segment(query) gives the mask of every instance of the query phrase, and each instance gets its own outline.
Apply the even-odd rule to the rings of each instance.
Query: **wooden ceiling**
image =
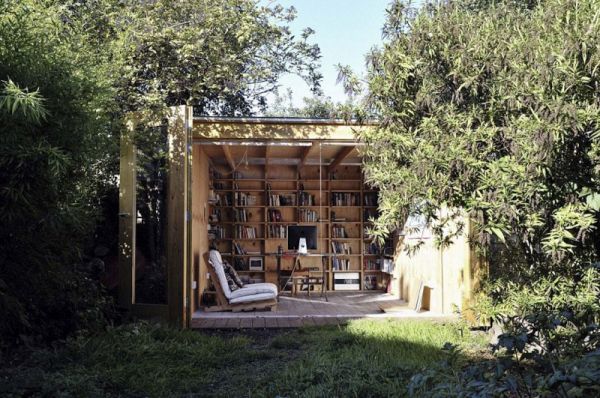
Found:
[[[214,164],[228,165],[232,169],[243,162],[256,165],[284,165],[301,167],[305,165],[323,165],[331,168],[349,164],[356,165],[362,163],[358,144],[353,142],[323,142],[319,141],[269,142],[252,142],[248,141],[239,143],[230,141],[214,142],[198,142]]]

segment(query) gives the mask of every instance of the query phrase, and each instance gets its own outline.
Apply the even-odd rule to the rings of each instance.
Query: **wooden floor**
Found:
[[[369,318],[377,319],[396,318],[408,319],[413,318],[445,318],[441,315],[428,312],[417,312],[409,308],[403,301],[399,300],[388,294],[375,292],[329,292],[326,299],[317,293],[309,297],[305,295],[292,296],[281,296],[276,311],[257,311],[236,313],[228,312],[207,312],[197,311],[194,315],[192,321],[192,328],[205,329],[236,329],[265,328],[291,328],[305,326],[336,324],[343,324],[352,319]]]

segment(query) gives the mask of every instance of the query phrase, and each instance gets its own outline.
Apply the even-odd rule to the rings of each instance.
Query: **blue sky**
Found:
[[[312,42],[317,43],[320,47],[322,55],[321,61],[323,78],[322,87],[325,95],[330,97],[335,101],[343,102],[346,98],[341,85],[336,85],[337,73],[335,65],[339,63],[351,66],[355,73],[364,74],[364,57],[370,48],[381,43],[381,31],[385,18],[385,10],[390,0],[281,0],[277,2],[285,7],[294,6],[297,11],[297,19],[291,23],[292,32],[299,33],[306,27],[312,27],[316,32],[312,37]],[[289,86],[293,91],[294,105],[301,105],[303,97],[311,96],[310,90],[303,80],[292,75],[282,77],[280,93],[284,93]]]

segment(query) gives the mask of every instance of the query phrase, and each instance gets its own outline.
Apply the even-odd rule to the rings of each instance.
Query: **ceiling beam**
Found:
[[[330,172],[342,162],[355,148],[354,146],[347,146],[342,148],[336,156],[334,160],[330,163],[329,168]]]
[[[223,151],[226,159],[232,171],[235,171],[235,162],[231,153],[230,148],[229,146],[223,145],[222,148]]]
[[[309,153],[312,148],[312,146],[308,147],[306,147],[303,149],[299,159],[298,168],[299,169],[304,166],[304,163],[305,165]]]

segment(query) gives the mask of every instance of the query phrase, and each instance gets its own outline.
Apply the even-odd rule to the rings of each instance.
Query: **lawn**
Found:
[[[406,395],[406,385],[412,374],[445,357],[446,352],[441,349],[447,341],[465,348],[466,353],[475,352],[485,344],[482,338],[473,337],[461,324],[420,321],[377,321],[357,320],[342,326],[316,327],[274,331],[270,330],[202,333],[197,331],[180,331],[143,323],[121,326],[94,337],[75,339],[53,350],[35,351],[0,370],[0,396],[132,396],[173,396],[246,397],[401,396]]]

